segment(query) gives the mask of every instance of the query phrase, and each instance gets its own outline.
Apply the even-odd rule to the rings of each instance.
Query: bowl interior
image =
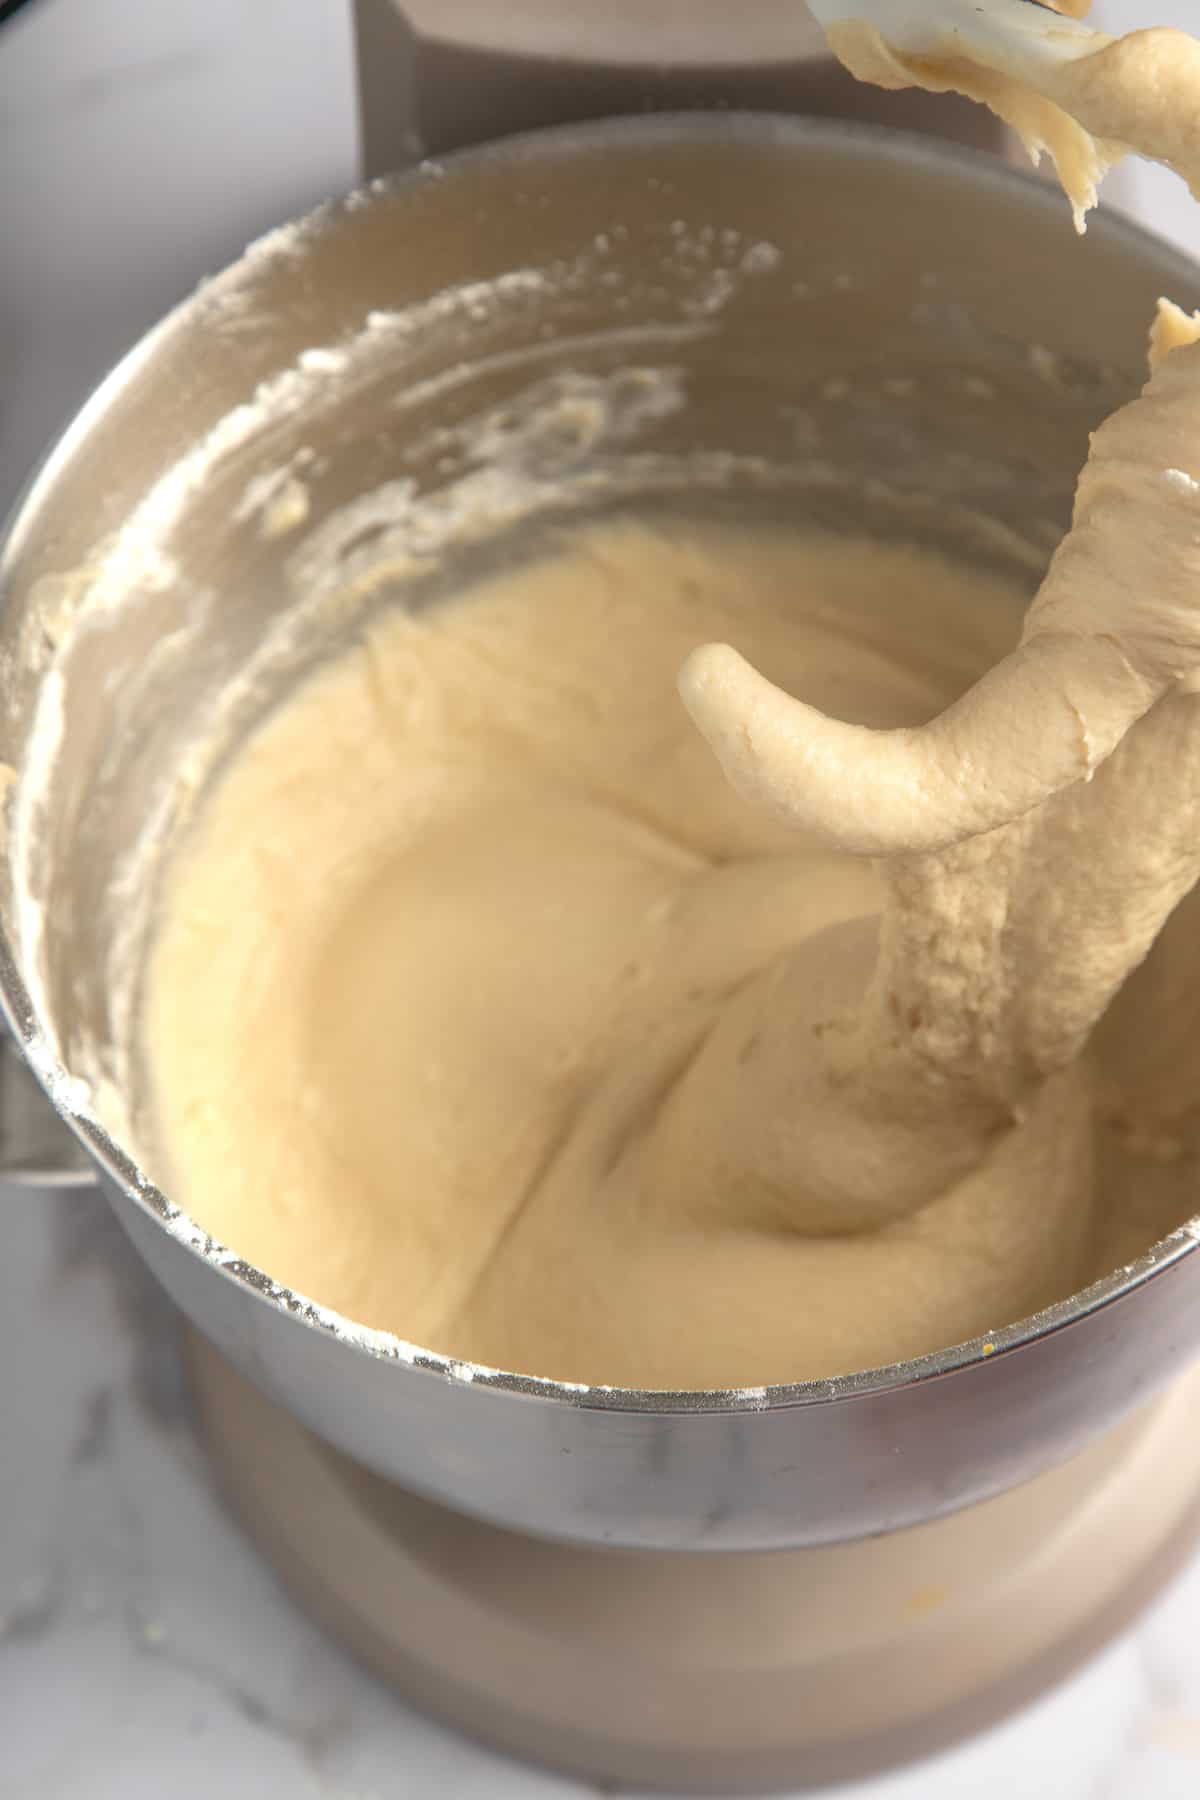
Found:
[[[163,324],[117,370],[51,456],[16,523],[0,566],[0,760],[22,772],[10,804],[10,856],[0,884],[6,1003],[61,1103],[140,1202],[170,1210],[136,1162],[147,1122],[136,1032],[141,967],[163,848],[188,823],[198,793],[245,733],[332,647],[350,640],[380,607],[433,607],[479,571],[530,555],[567,518],[627,508],[777,519],[925,541],[1017,571],[1032,590],[1065,526],[1089,431],[1140,385],[1146,327],[1158,293],[1200,306],[1194,268],[1135,230],[1102,219],[1076,242],[1062,198],[981,158],[948,157],[916,141],[866,130],[735,118],[627,123],[518,141],[380,185],[268,237]]]

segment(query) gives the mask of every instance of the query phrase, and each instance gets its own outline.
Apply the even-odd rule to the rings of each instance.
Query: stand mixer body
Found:
[[[856,81],[830,56],[821,29],[801,0],[752,0],[733,9],[717,0],[627,0],[600,8],[534,0],[501,7],[488,0],[355,0],[364,176],[388,174],[424,156],[439,155],[516,132],[599,118],[696,109],[752,109],[814,117],[850,118],[925,131],[983,149],[1005,150],[1005,129],[987,111],[960,98],[871,89]]]
[[[13,1029],[139,1250],[206,1341],[196,1352],[197,1386],[233,1491],[288,1573],[361,1653],[468,1728],[594,1775],[700,1786],[704,1770],[675,1740],[714,1706],[695,1670],[664,1680],[659,1726],[633,1755],[618,1746],[622,1685],[595,1679],[579,1730],[556,1739],[549,1714],[468,1679],[452,1705],[457,1598],[430,1595],[424,1648],[391,1645],[331,1575],[320,1506],[302,1524],[282,1481],[378,1524],[391,1483],[401,1489],[387,1533],[411,1587],[431,1531],[462,1570],[503,1562],[506,1534],[546,1559],[664,1550],[715,1571],[711,1619],[728,1630],[727,1551],[792,1550],[797,1609],[847,1596],[851,1547],[896,1531],[900,1562],[922,1557],[915,1534],[975,1504],[994,1553],[980,1562],[980,1593],[1012,1582],[1022,1528],[1056,1542],[1087,1513],[1099,1564],[1127,1504],[1105,1473],[1122,1458],[1160,1502],[1130,1536],[1128,1579],[1100,1581],[1095,1607],[1072,1603],[1036,1645],[968,1606],[947,1629],[940,1667],[962,1664],[964,1635],[988,1631],[1009,1648],[977,1680],[1045,1679],[1123,1618],[1189,1538],[1200,1467],[1174,1456],[1175,1485],[1152,1478],[1171,1444],[1144,1410],[1200,1349],[1200,1234],[1187,1229],[1068,1304],[920,1362],[809,1386],[679,1395],[581,1388],[463,1365],[357,1327],[250,1267],[183,1216],[90,1110],[80,1071],[107,1063],[123,1027],[110,980],[115,955],[138,931],[119,873],[194,722],[293,602],[285,543],[265,542],[236,507],[248,481],[306,451],[311,525],[402,469],[419,502],[463,476],[427,447],[563,369],[603,378],[627,366],[676,370],[687,406],[640,429],[630,452],[664,472],[652,495],[640,495],[617,448],[599,447],[614,496],[694,506],[696,469],[720,459],[728,478],[703,504],[852,529],[875,521],[969,555],[1045,554],[1065,525],[1089,430],[1138,386],[1145,326],[1160,292],[1200,307],[1200,270],[1136,229],[1103,216],[1077,244],[1055,193],[988,158],[866,128],[739,116],[632,119],[515,140],[392,177],[266,241],[162,323],[96,394],[36,479],[0,557],[0,758],[39,777],[0,890],[0,984]],[[701,55],[693,8],[663,8],[661,32],[631,5],[564,30],[557,7],[496,9],[358,0],[367,174],[518,124],[687,100],[772,99],[793,63],[843,111],[807,17],[793,5],[704,9],[714,32]],[[725,1760],[710,1745],[711,1785],[756,1787],[831,1771],[814,1748],[823,1707],[811,1682],[805,1724],[766,1747],[749,1683]],[[139,674],[199,592],[219,599],[201,644],[156,683]],[[850,1706],[830,1726],[875,1765],[905,1752],[898,1720]],[[556,1663],[567,1627],[519,1620],[527,1691]],[[952,1707],[958,1731],[979,1720],[967,1692],[935,1683],[901,1702],[913,1718]],[[488,550],[452,544],[417,603],[436,604]],[[641,1578],[611,1564],[615,1645],[635,1631]],[[868,1684],[898,1680],[923,1608],[917,1599]],[[381,77],[401,56],[421,98],[395,109]],[[849,1682],[882,1650],[875,1616],[842,1669]],[[573,1591],[566,1563],[543,1561],[545,1595]],[[798,1651],[779,1674],[795,1694],[811,1678]],[[937,398],[917,417],[900,373]],[[521,531],[564,515],[551,492]],[[400,321],[363,349],[369,316]],[[742,1659],[762,1687],[761,1649]],[[1173,1434],[1193,1402],[1173,1398]],[[45,736],[50,685],[59,725]],[[114,533],[127,554],[112,577]]]

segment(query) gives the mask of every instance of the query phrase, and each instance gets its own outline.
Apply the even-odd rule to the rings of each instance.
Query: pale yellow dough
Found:
[[[677,667],[698,639],[733,636],[775,680],[866,726],[915,727],[950,702],[1017,640],[1024,597],[1004,581],[909,548],[699,526],[663,530],[628,522],[585,533],[554,559],[499,577],[424,619],[394,613],[278,711],[232,763],[170,871],[147,986],[145,1045],[154,1080],[160,1177],[209,1231],[279,1279],[365,1323],[455,1355],[562,1378],[644,1386],[737,1386],[839,1373],[913,1355],[999,1326],[1073,1290],[1115,1258],[1092,1160],[1094,1074],[1075,1066],[1043,1086],[1019,1130],[967,1106],[969,1130],[948,1149],[956,1180],[916,1197],[905,1183],[911,1120],[886,1147],[882,1221],[860,1235],[832,1235],[801,1146],[800,1179],[773,1205],[709,1162],[695,1118],[729,1109],[728,1052],[753,1078],[728,1146],[756,1126],[769,1139],[790,1065],[750,1039],[811,1016],[831,1022],[870,978],[882,886],[868,861],[828,852],[746,806],[725,786],[672,690]],[[1132,1234],[1142,1246],[1188,1210],[1171,1180]],[[693,1124],[674,1142],[679,1105]]]
[[[827,31],[830,47],[851,73],[870,84],[892,89],[916,86],[931,92],[957,91],[989,107],[1019,135],[1035,162],[1048,150],[1074,209],[1077,227],[1082,231],[1087,211],[1097,203],[1097,188],[1107,170],[1131,151],[1166,164],[1182,176],[1200,198],[1200,42],[1187,33],[1158,26],[1113,39],[1096,32],[1085,43],[1087,52],[1047,69],[1035,86],[1012,72],[998,53],[987,63],[961,53],[919,57],[901,53],[870,23],[870,0],[863,0],[867,19],[850,21]],[[1080,18],[1087,8],[1063,4],[1056,9]],[[1072,49],[1076,40],[1061,40]]]
[[[358,1320],[455,1356],[562,1379],[644,1387],[740,1387],[846,1373],[964,1341],[1068,1295],[1188,1216],[1200,1136],[1194,917],[1158,936],[1200,874],[1200,324],[1164,302],[1152,334],[1149,388],[1095,434],[1068,533],[1029,612],[1005,583],[914,549],[710,527],[599,526],[536,566],[506,573],[425,619],[394,612],[273,716],[231,764],[167,875],[147,980],[144,1036],[160,1179],[204,1227],[279,1280]],[[1132,144],[1199,182],[1200,45],[1159,30],[1089,47],[1034,93],[995,68],[901,58],[856,23],[830,35],[848,67],[882,84],[958,88],[992,105],[1037,148],[1050,146],[1080,220],[1106,164]],[[679,665],[682,698],[730,779],[724,786],[671,690]]]

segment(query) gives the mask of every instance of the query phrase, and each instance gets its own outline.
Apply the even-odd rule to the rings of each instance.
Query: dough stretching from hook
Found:
[[[872,977],[856,983],[845,936],[799,945],[785,964],[739,995],[662,1113],[658,1170],[686,1168],[687,1187],[730,1216],[830,1232],[875,1229],[959,1184],[1009,1134],[1009,1169],[1040,1164],[1044,1133],[1063,1131],[1063,1083],[1110,1003],[1200,871],[1200,428],[1200,325],[1165,307],[1154,330],[1155,370],[1143,394],[1101,426],[1078,485],[1072,527],[1055,555],[1014,651],[926,726],[878,731],[831,718],[762,677],[736,650],[719,643],[695,651],[681,669],[680,694],[737,792],[775,819],[839,852],[885,858],[886,895]],[[874,953],[858,938],[858,963]]]
[[[1193,685],[1200,669],[1200,452],[1200,349],[1192,348],[1157,368],[1143,396],[1108,420],[1097,433],[1078,488],[1073,522],[1029,613],[1019,647],[934,721],[916,730],[876,732],[831,719],[770,683],[728,645],[703,646],[685,662],[680,677],[681,696],[738,793],[782,821],[814,833],[828,846],[858,854],[887,855],[941,850],[1014,821],[1078,781],[1089,779],[1154,703],[1174,687]],[[1159,330],[1187,340],[1187,320],[1164,312]]]
[[[1200,198],[1200,40],[1165,26],[1143,29],[1119,38],[1082,30],[1076,22],[1088,10],[1078,4],[1056,8],[1070,17],[1060,28],[1049,21],[1040,33],[989,28],[986,8],[977,8],[978,28],[947,28],[936,48],[923,49],[926,37],[936,38],[937,7],[890,6],[883,0],[862,0],[861,8],[835,0],[812,7],[824,24],[830,48],[852,75],[888,90],[916,86],[935,93],[955,91],[985,104],[1018,134],[1035,164],[1049,151],[1081,232],[1105,173],[1132,151],[1176,170]],[[892,29],[901,41],[917,30],[910,14],[924,19],[921,53],[915,54],[888,35],[888,10],[896,13]]]

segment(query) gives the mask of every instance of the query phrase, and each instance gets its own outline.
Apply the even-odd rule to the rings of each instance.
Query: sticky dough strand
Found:
[[[1091,776],[1159,697],[1200,670],[1200,607],[1159,597],[1179,590],[1178,561],[1200,525],[1200,480],[1181,467],[1163,468],[1162,444],[1190,445],[1199,347],[1189,347],[1157,369],[1142,397],[1115,415],[1096,434],[1078,486],[1073,523],[1028,614],[1020,646],[939,717],[919,729],[879,732],[834,720],[772,685],[729,646],[710,645],[693,652],[680,673],[680,694],[734,787],[749,800],[839,850],[872,856],[938,851],[1013,821],[1070,785]]]
[[[1017,132],[1035,164],[1048,151],[1072,205],[1077,229],[1082,231],[1105,173],[1131,151],[1176,170],[1200,198],[1200,122],[1193,98],[1200,83],[1200,41],[1185,32],[1156,26],[1117,38],[1080,29],[1075,7],[1061,26],[1048,25],[1036,38],[1000,30],[988,34],[986,13],[968,34],[949,32],[937,52],[913,54],[888,37],[886,14],[864,0],[863,18],[846,17],[847,7],[825,29],[831,51],[856,78],[889,89],[918,87],[934,93],[958,92],[985,105]],[[903,36],[899,22],[908,10],[902,7],[892,28]],[[1036,54],[1039,38],[1045,42],[1045,54]]]
[[[972,1125],[1017,1118],[1040,1081],[1076,1060],[1119,986],[1145,956],[1170,912],[1200,875],[1200,719],[1192,691],[1200,663],[1200,478],[1189,473],[1200,344],[1161,360],[1142,396],[1099,429],[1079,482],[1073,522],[1029,611],[1019,647],[941,715],[920,729],[876,731],[834,720],[775,688],[728,646],[707,646],[690,657],[679,678],[684,700],[734,787],[747,799],[841,852],[884,857],[887,893],[875,976],[849,1044],[835,1042],[842,1099],[859,1090],[864,1131],[881,1109],[899,1116],[907,1109],[928,1135],[930,1116],[980,1108]],[[946,1137],[945,1179],[952,1179],[964,1160],[961,1131]],[[1163,327],[1177,343],[1198,331],[1177,315]],[[939,1181],[939,1151],[924,1158],[925,1179]]]

